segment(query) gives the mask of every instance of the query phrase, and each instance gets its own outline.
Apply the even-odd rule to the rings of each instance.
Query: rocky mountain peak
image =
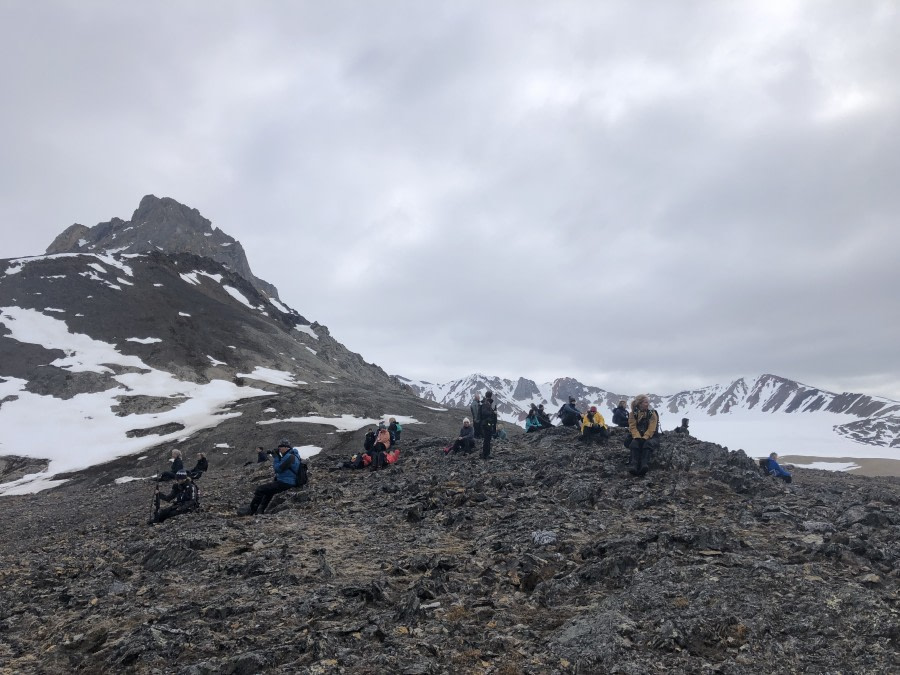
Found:
[[[154,195],[145,195],[129,221],[115,218],[89,228],[80,224],[73,224],[58,235],[46,250],[46,254],[85,252],[97,253],[108,252],[143,253],[152,252],[189,253],[212,259],[244,278],[268,297],[278,298],[277,289],[271,284],[255,276],[251,270],[241,243],[217,228],[197,210],[168,197],[159,198]]]

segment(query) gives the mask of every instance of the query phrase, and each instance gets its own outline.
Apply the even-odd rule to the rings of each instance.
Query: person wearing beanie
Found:
[[[592,405],[584,415],[581,422],[581,440],[590,443],[595,440],[598,444],[605,444],[609,436],[609,432],[602,414],[597,411],[597,407]]]
[[[154,517],[149,521],[150,525],[160,523],[169,518],[183,514],[195,509],[199,504],[199,490],[186,471],[182,468],[175,473],[173,486],[171,492],[167,495],[160,494],[158,483],[154,503]],[[172,502],[172,506],[160,510],[160,500]]]
[[[570,396],[567,404],[564,404],[557,413],[563,426],[572,427],[577,427],[582,414],[575,406],[576,402],[575,396]]]
[[[264,513],[272,498],[277,494],[295,487],[299,487],[307,483],[306,467],[298,452],[287,439],[282,439],[273,454],[273,468],[275,475],[275,479],[256,488],[250,506],[238,509],[238,515],[254,515]]]

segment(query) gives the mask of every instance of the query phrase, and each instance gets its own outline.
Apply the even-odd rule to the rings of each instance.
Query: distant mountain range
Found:
[[[861,394],[845,393],[835,394],[770,374],[738,379],[726,385],[715,385],[669,395],[650,394],[652,405],[662,413],[664,428],[671,429],[678,425],[682,417],[698,420],[706,418],[764,413],[773,415],[818,416],[830,422],[834,434],[856,443],[889,448],[900,447],[900,402]],[[513,380],[479,374],[474,374],[441,385],[398,377],[422,397],[448,407],[467,407],[476,392],[493,391],[501,418],[510,423],[521,424],[531,404],[543,403],[549,412],[554,412],[573,395],[583,408],[594,403],[607,417],[620,400],[630,401],[636,393],[611,392],[567,377],[540,384],[525,378]]]

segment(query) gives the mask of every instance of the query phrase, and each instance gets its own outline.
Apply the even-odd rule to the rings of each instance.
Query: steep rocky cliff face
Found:
[[[79,224],[68,227],[47,248],[46,254],[81,252],[104,253],[146,253],[151,252],[190,253],[216,261],[248,281],[267,296],[278,299],[277,289],[271,284],[255,276],[251,270],[241,243],[217,228],[198,211],[169,198],[159,198],[148,194],[141,201],[129,221],[115,218],[89,228]]]
[[[311,459],[310,485],[278,496],[266,516],[238,518],[234,508],[247,503],[256,484],[270,477],[270,467],[213,467],[201,478],[202,504],[199,511],[147,527],[153,484],[143,481],[64,487],[38,495],[3,498],[0,543],[0,673],[88,672],[240,674],[289,672],[375,674],[512,673],[888,673],[900,669],[900,624],[897,613],[900,554],[895,535],[900,522],[900,481],[798,470],[791,486],[761,475],[748,457],[682,434],[665,433],[646,479],[628,476],[618,428],[607,446],[584,448],[565,428],[518,436],[496,445],[493,459],[443,455],[446,440],[413,425],[404,431],[400,463],[380,472],[333,470],[362,441],[360,432],[345,435],[346,448]]]

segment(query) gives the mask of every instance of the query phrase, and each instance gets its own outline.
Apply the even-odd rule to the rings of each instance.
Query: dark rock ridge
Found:
[[[800,470],[792,487],[760,474],[747,456],[688,436],[667,432],[645,480],[628,476],[619,428],[605,448],[583,448],[565,428],[518,435],[497,445],[490,463],[472,456],[445,456],[430,427],[408,427],[399,464],[380,472],[328,471],[362,442],[361,433],[345,434],[346,449],[312,459],[309,486],[277,497],[266,516],[242,519],[232,515],[271,469],[214,466],[201,480],[202,510],[152,528],[146,526],[153,485],[141,482],[64,487],[38,495],[4,498],[0,540],[0,673],[96,672],[206,674],[298,673],[515,674],[676,673],[766,674],[780,672],[881,674],[900,670],[900,621],[897,616],[900,567],[900,480]]]
[[[252,284],[260,291],[272,298],[278,299],[277,289],[271,284],[255,276],[251,270],[241,243],[212,225],[197,209],[188,207],[170,198],[158,198],[153,195],[146,195],[128,222],[117,217],[89,228],[80,224],[74,224],[59,234],[46,250],[47,254],[82,252],[100,253],[110,251],[125,253],[169,252],[174,253],[191,253],[217,261]]]
[[[860,418],[835,427],[833,431],[856,442],[883,447],[900,447],[900,402],[868,395],[848,393],[835,394],[770,374],[765,374],[749,380],[742,377],[727,385],[717,385],[670,395],[650,394],[652,406],[678,420],[686,412],[715,416],[743,410],[756,410],[769,413],[843,413]],[[602,411],[612,410],[621,399],[630,400],[637,392],[627,395],[584,384],[573,378],[565,377],[540,385],[523,377],[514,380],[476,374],[444,384],[437,384],[401,379],[422,397],[444,405],[459,407],[467,406],[475,392],[494,391],[500,413],[508,420],[522,422],[531,403],[544,403],[553,412],[572,395],[582,403],[597,403]]]

